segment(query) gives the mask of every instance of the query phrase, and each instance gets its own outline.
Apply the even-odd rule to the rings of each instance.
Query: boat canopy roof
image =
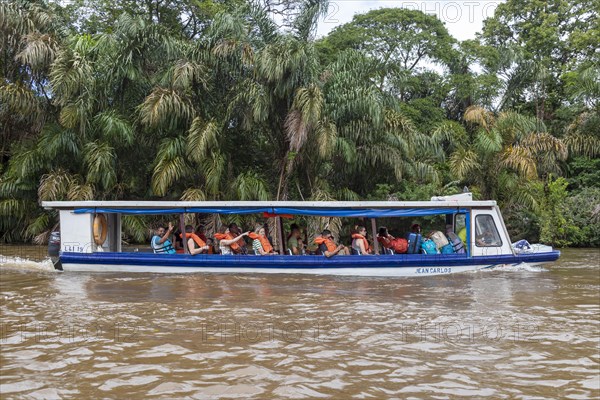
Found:
[[[443,198],[434,198],[430,201],[356,201],[352,202],[338,201],[317,202],[305,201],[154,201],[60,201],[42,202],[42,206],[48,209],[71,210],[76,214],[87,213],[115,213],[133,215],[195,213],[220,214],[249,214],[266,213],[270,216],[287,215],[321,216],[326,217],[390,217],[435,215],[466,212],[472,207],[483,208],[496,206],[496,201],[478,201]]]

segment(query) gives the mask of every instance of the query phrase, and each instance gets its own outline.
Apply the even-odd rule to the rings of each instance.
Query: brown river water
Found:
[[[364,278],[280,275],[60,273],[53,271],[49,261],[40,261],[46,249],[3,246],[0,252],[0,343],[0,398],[76,398],[161,398],[222,399],[233,398],[282,399],[333,398],[337,399],[448,398],[547,398],[592,399],[600,397],[600,251],[596,249],[566,249],[559,261],[540,268],[524,266],[442,276],[407,278]]]

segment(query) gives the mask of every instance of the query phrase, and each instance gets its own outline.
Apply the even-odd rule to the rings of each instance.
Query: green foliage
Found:
[[[565,215],[564,211],[568,194],[566,189],[569,183],[563,178],[559,178],[553,181],[551,177],[544,186],[543,195],[540,205],[539,213],[541,222],[540,227],[540,240],[544,243],[551,244],[560,247],[570,246],[580,234],[580,229]]]
[[[576,191],[584,189],[587,187],[592,188],[600,188],[600,158],[594,158],[594,159],[583,157],[576,157],[570,162],[568,167],[569,176],[568,180],[570,189]]]
[[[397,64],[404,70],[412,70],[427,61],[448,63],[453,56],[452,45],[455,41],[448,33],[442,22],[435,17],[420,11],[403,8],[382,8],[362,14],[355,15],[352,22],[338,27],[325,39],[331,46],[340,50],[351,49],[361,50],[385,64],[393,68],[393,64]]]
[[[598,14],[591,0],[508,1],[500,5],[478,38],[458,44],[436,17],[404,8],[378,9],[359,16],[315,42],[316,22],[327,10],[327,1],[248,2],[243,0],[132,1],[77,0],[68,2],[12,1],[0,2],[0,132],[0,241],[43,240],[56,224],[56,215],[40,209],[39,200],[143,199],[230,200],[425,200],[432,196],[459,193],[466,184],[478,199],[496,198],[505,212],[510,233],[531,240],[540,237],[556,244],[591,245],[597,242],[594,215],[585,202],[594,202],[600,176],[600,113],[598,101]],[[122,221],[127,239],[146,241],[153,218],[131,218]],[[314,225],[343,229],[339,219],[323,219]],[[548,181],[549,175],[568,178],[567,190],[562,179]]]
[[[571,245],[582,247],[591,247],[596,248],[600,247],[600,187],[589,187],[582,190],[578,193],[567,198],[564,203],[565,207],[565,219],[574,225],[569,231],[574,233],[571,239]]]

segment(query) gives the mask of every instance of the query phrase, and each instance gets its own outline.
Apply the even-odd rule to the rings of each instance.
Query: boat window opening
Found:
[[[466,214],[455,214],[454,227],[454,232],[457,233],[466,228]]]
[[[476,233],[475,238],[475,242],[477,247],[502,247],[502,241],[499,234],[495,223],[493,219],[492,215],[486,214],[481,215],[477,215],[475,219]]]

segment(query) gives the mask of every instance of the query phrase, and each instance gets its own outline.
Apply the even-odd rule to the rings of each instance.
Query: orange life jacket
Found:
[[[227,234],[215,233],[214,237],[218,240],[229,240]]]
[[[254,240],[259,240],[263,249],[266,253],[270,253],[273,252],[273,248],[269,241],[266,237],[259,235],[255,233],[249,233],[249,237]]]
[[[362,240],[364,245],[365,251],[368,253],[370,249],[369,243],[365,237],[357,233],[353,233],[355,234],[352,234],[352,239],[355,239]]]
[[[206,243],[197,235],[193,233],[186,233],[186,239],[191,238],[193,239],[195,243],[198,247],[199,248],[206,246]],[[178,236],[183,239],[182,233]]]
[[[232,240],[236,238],[230,233],[228,233],[220,234],[222,233],[217,233],[214,235],[217,240]],[[232,242],[229,246],[234,253],[239,253],[241,250],[240,244],[236,243],[244,239],[240,238],[237,242]]]
[[[315,238],[315,243],[320,246],[321,244],[325,244],[327,248],[327,251],[332,252],[333,252],[338,248],[332,240],[328,238],[324,238],[320,236],[320,237]]]
[[[231,244],[230,247],[234,253],[238,253],[242,251],[240,244],[237,243],[241,241],[243,242],[243,238],[240,238],[238,241]],[[226,233],[226,238],[227,240],[231,240],[235,239],[235,236],[230,233]]]

